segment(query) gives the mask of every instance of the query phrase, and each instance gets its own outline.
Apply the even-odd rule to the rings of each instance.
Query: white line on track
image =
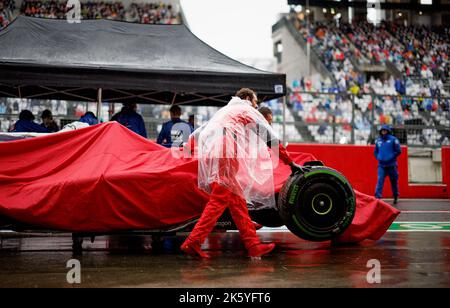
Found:
[[[399,203],[403,201],[411,202],[415,203],[420,202],[441,202],[450,203],[450,199],[404,199],[400,198],[398,199]],[[393,199],[381,199],[384,201],[393,201]]]
[[[401,213],[407,213],[405,214],[414,213],[450,213],[450,210],[446,211],[447,210],[401,210]]]
[[[397,224],[401,224],[403,225],[412,224],[450,224],[450,221],[396,221],[393,223]],[[429,229],[403,229],[401,230],[389,230],[386,232],[441,232],[450,232],[450,230],[436,229],[431,230]],[[291,232],[284,226],[276,228],[274,228],[264,227],[256,231],[259,233],[272,232]],[[240,232],[237,230],[230,230],[226,232]]]
[[[388,230],[387,232],[418,232],[450,232],[450,230],[446,230],[436,229],[432,230],[418,229],[413,229],[409,230]]]
[[[445,224],[450,223],[450,221],[395,221],[393,222],[399,224],[399,223],[403,224],[407,223],[406,224],[410,223],[415,224],[413,223],[422,224]]]

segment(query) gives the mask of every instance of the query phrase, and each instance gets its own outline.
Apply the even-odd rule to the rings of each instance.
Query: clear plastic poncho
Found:
[[[201,189],[209,193],[211,192],[210,186],[214,181],[225,187],[237,195],[243,198],[250,204],[257,208],[275,207],[273,169],[278,162],[278,145],[279,139],[272,128],[260,112],[251,106],[250,102],[234,96],[229,103],[218,111],[206,124],[198,128],[192,135],[195,139],[198,146],[197,151],[199,168],[198,169],[198,184]]]

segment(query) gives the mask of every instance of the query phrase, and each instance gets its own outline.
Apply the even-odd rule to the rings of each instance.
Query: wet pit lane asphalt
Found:
[[[399,207],[403,212],[382,239],[376,242],[366,241],[356,245],[334,246],[327,242],[319,243],[304,241],[284,229],[265,229],[257,231],[263,242],[274,241],[277,245],[276,251],[258,261],[247,258],[237,232],[213,233],[202,248],[212,255],[212,259],[199,261],[182,255],[178,248],[187,234],[165,237],[161,243],[152,246],[152,239],[148,236],[104,236],[96,238],[93,244],[87,238],[83,245],[84,253],[80,256],[72,256],[72,237],[68,234],[31,236],[5,232],[0,234],[0,287],[194,287],[270,288],[287,287],[450,287],[450,200],[419,200],[409,201],[401,200]],[[66,278],[68,271],[67,262],[74,257],[81,262],[81,284],[69,284]],[[369,284],[366,275],[372,268],[367,262],[374,259],[380,262],[381,284]]]

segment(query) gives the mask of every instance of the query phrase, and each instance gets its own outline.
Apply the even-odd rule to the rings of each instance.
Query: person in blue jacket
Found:
[[[93,112],[89,111],[88,110],[81,118],[80,116],[79,122],[81,122],[89,124],[90,126],[93,125],[98,124],[98,120],[96,116],[95,116]]]
[[[157,139],[157,143],[169,148],[173,146],[182,146],[184,142],[187,142],[188,136],[193,132],[193,127],[188,123],[180,119],[181,115],[181,108],[177,105],[173,105],[170,109],[171,120],[163,124],[162,128]]]
[[[375,197],[379,199],[382,197],[382,193],[385,177],[389,177],[394,198],[394,204],[397,204],[399,195],[398,186],[398,177],[397,158],[401,153],[400,141],[394,136],[392,134],[392,128],[388,125],[382,125],[379,132],[380,134],[375,143],[374,155],[378,161],[378,179],[376,187]]]
[[[25,109],[21,111],[19,115],[19,119],[14,125],[12,132],[30,132],[43,133],[47,133],[51,132],[45,127],[39,124],[34,122],[35,117],[34,116],[31,112],[31,111]]]
[[[55,132],[59,131],[59,127],[58,126],[53,118],[52,112],[48,109],[46,109],[42,112],[41,117],[42,121],[41,126],[42,126],[48,129],[49,132]]]
[[[132,131],[140,135],[145,138],[147,138],[147,134],[144,121],[141,115],[136,112],[137,106],[135,103],[125,103],[123,108],[111,118],[111,121],[116,121],[128,128]]]

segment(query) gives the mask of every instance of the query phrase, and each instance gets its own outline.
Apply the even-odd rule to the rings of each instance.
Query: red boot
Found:
[[[260,257],[271,252],[275,247],[275,245],[274,243],[270,243],[268,244],[260,244],[253,246],[248,249],[248,256],[251,257]]]
[[[258,223],[254,222],[253,222],[255,229],[258,230],[262,228],[264,226]]]
[[[195,243],[191,242],[187,240],[181,245],[180,249],[187,254],[193,257],[197,257],[205,259],[210,257],[209,255],[201,250],[201,246],[197,243]]]

